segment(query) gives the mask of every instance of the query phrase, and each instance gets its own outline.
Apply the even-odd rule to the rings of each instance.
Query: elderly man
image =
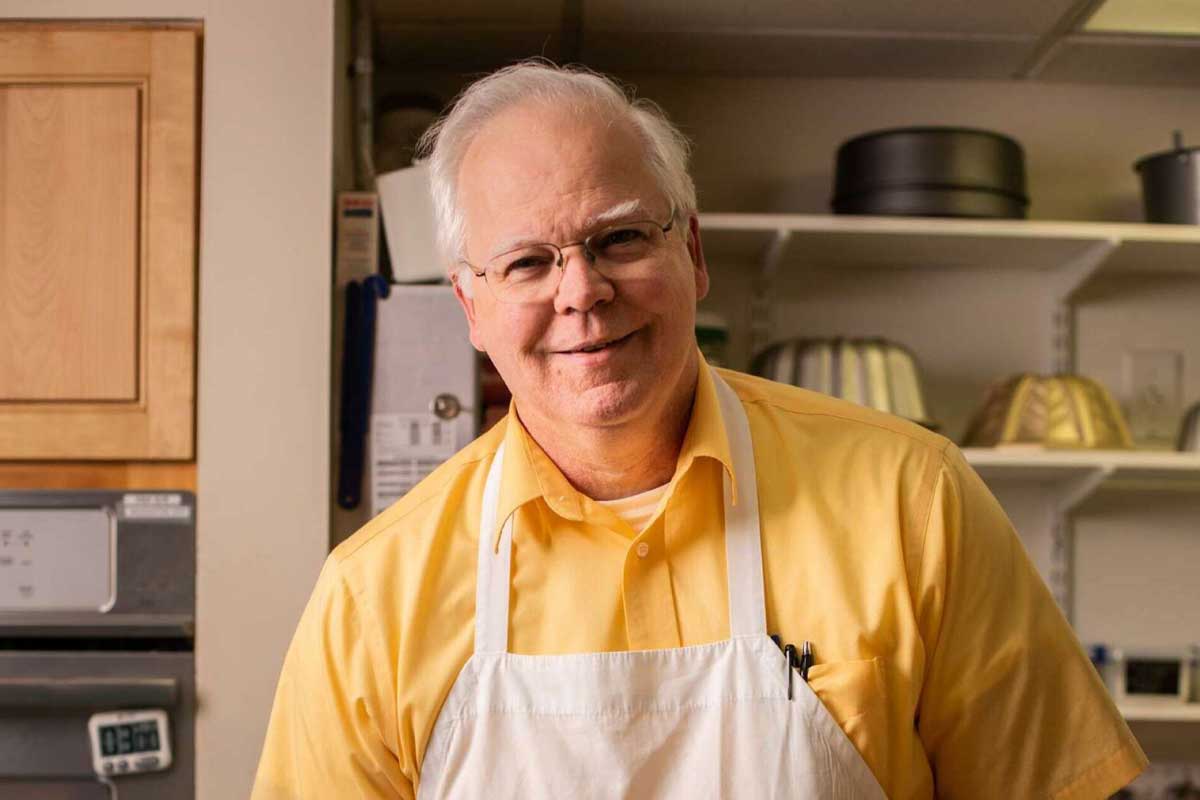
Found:
[[[683,138],[651,103],[631,102],[610,80],[587,72],[522,63],[471,85],[430,137],[435,199],[454,282],[475,346],[490,356],[515,396],[507,420],[456,455],[330,555],[286,658],[255,788],[255,798],[769,798],[1100,798],[1131,780],[1147,763],[995,501],[948,440],[892,416],[704,364],[695,345],[693,314],[709,283]]]

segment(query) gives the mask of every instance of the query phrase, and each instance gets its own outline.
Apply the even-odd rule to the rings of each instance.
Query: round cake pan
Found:
[[[1024,218],[1028,204],[1023,152],[1018,142],[1002,134],[977,129],[942,127],[916,127],[883,130],[864,134],[844,142],[837,151],[834,193],[831,204],[836,213],[1003,218]]]

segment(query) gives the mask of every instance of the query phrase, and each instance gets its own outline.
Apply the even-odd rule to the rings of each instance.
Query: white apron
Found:
[[[713,376],[730,443],[740,502],[732,506],[729,476],[725,475],[725,511],[731,639],[704,645],[654,650],[556,655],[521,655],[507,652],[512,517],[505,521],[497,552],[491,547],[502,471],[503,445],[496,453],[486,483],[480,527],[474,654],[463,667],[437,718],[420,771],[418,798],[816,798],[882,798],[886,795],[859,753],[795,669],[791,675],[794,697],[789,701],[787,658],[767,634],[755,470],[748,420],[737,396],[714,371]]]

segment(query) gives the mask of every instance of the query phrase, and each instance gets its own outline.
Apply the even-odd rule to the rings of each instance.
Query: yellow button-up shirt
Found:
[[[1034,568],[1001,508],[949,440],[892,416],[735,372],[721,371],[747,409],[758,480],[768,630],[788,642],[812,641],[816,660],[809,682],[892,798],[1096,798],[1108,796],[1135,776],[1147,761]],[[505,517],[514,512],[509,643],[513,653],[545,654],[680,647],[729,637],[721,472],[733,466],[711,376],[701,368],[689,425],[667,496],[650,525],[638,534],[610,509],[576,491],[513,415],[464,449],[330,554],[283,665],[253,798],[413,798],[425,748],[444,699],[473,649],[477,536],[496,536]],[[479,531],[483,487],[490,462],[502,439],[507,444],[498,517],[488,530]]]

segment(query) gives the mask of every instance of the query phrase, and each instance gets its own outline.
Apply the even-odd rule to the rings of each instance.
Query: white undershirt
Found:
[[[650,522],[667,490],[669,483],[628,497],[611,500],[596,501],[613,511],[635,531],[640,534]]]

